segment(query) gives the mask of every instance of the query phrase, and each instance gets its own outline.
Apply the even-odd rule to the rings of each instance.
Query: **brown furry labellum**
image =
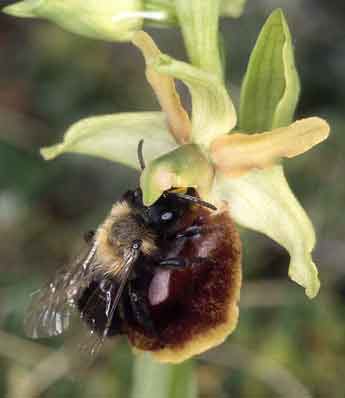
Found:
[[[219,344],[234,330],[238,319],[238,304],[241,281],[241,245],[239,235],[227,211],[213,213],[206,209],[196,208],[192,213],[192,217],[184,220],[185,228],[190,224],[203,226],[203,233],[179,243],[173,242],[165,248],[165,255],[170,256],[181,256],[188,259],[198,258],[204,260],[192,263],[190,267],[176,270],[157,268],[149,285],[147,293],[150,304],[151,316],[156,327],[156,334],[149,333],[135,323],[127,322],[126,333],[132,345],[139,350],[151,351],[154,357],[159,361],[177,363]]]

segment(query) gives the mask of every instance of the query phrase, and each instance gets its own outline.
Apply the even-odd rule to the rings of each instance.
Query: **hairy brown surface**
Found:
[[[150,307],[151,315],[158,334],[152,335],[135,324],[129,324],[127,333],[130,341],[137,349],[153,351],[158,358],[163,361],[179,362],[189,356],[203,351],[219,343],[233,330],[237,320],[238,311],[237,304],[241,279],[241,249],[239,236],[227,211],[213,213],[198,206],[188,217],[184,217],[182,229],[192,225],[203,225],[203,233],[190,238],[185,238],[168,242],[163,250],[166,257],[174,257],[181,256],[191,261],[191,266],[180,270],[172,270],[169,281],[169,293],[165,300],[159,304]]]

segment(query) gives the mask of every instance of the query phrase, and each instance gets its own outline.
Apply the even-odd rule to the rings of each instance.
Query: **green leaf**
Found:
[[[239,126],[240,130],[251,132],[268,131],[273,128],[286,126],[291,123],[298,99],[300,90],[298,75],[295,67],[293,51],[290,32],[282,11],[278,9],[271,14],[262,29],[250,58],[248,66],[242,86],[241,95],[239,121]]]
[[[160,112],[142,112],[140,113],[125,113],[110,115],[91,117],[80,121],[70,127],[66,133],[62,143],[47,148],[43,148],[41,152],[44,158],[48,160],[52,159],[64,153],[69,152],[79,153],[99,157],[123,164],[138,169],[137,150],[138,142],[144,138],[144,155],[147,162],[162,154],[176,147],[176,143],[168,131],[164,114]]]
[[[197,398],[197,388],[192,361],[186,361],[179,365],[171,365],[161,364],[152,360],[148,354],[138,354],[136,357],[134,367],[134,383],[132,391],[131,398]]]
[[[318,292],[320,286],[317,269],[311,258],[311,253],[315,244],[315,236],[312,224],[305,212],[292,193],[284,176],[282,166],[278,165],[264,170],[252,171],[238,178],[229,178],[217,172],[214,193],[218,200],[226,200],[229,204],[232,217],[241,225],[265,234],[286,248],[290,255],[289,275],[292,280],[305,287],[307,296],[312,299]]]
[[[21,17],[37,17],[49,20],[57,24],[67,30],[85,36],[98,39],[110,41],[125,41],[130,40],[133,33],[141,28],[144,16],[141,13],[143,7],[142,0],[104,0],[100,1],[90,0],[24,0],[4,8],[3,11],[11,15]]]
[[[156,60],[154,66],[159,73],[166,74],[182,81],[187,85],[191,93],[192,99],[192,141],[203,147],[207,150],[211,142],[217,137],[230,131],[236,125],[236,111],[224,85],[215,75],[194,67],[184,62],[178,61],[166,55],[160,55]]]
[[[219,51],[218,38],[218,23],[220,8],[220,0],[175,0],[177,14],[189,58],[192,65],[212,74],[219,79],[223,77]]]
[[[146,167],[141,176],[140,183],[143,193],[143,200],[145,205],[150,205],[158,199],[164,191],[174,187],[180,188],[189,187],[195,187],[202,197],[206,196],[210,190],[213,178],[213,168],[208,160],[196,145],[192,144],[186,144],[154,160]]]

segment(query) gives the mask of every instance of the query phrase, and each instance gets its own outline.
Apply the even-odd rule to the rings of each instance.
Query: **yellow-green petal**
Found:
[[[171,150],[176,147],[176,143],[169,133],[167,128],[165,115],[160,112],[142,112],[140,113],[125,113],[92,117],[80,121],[70,127],[66,133],[62,142],[56,145],[42,149],[41,152],[46,161],[52,159],[64,153],[79,153],[99,157],[135,168],[139,168],[137,157],[137,147],[140,140],[144,138],[144,155],[147,162],[162,154]]]
[[[219,136],[228,133],[236,125],[236,111],[224,85],[215,75],[194,67],[184,62],[178,61],[166,55],[160,55],[156,60],[154,64],[155,69],[160,73],[168,75],[181,80],[187,85],[191,93],[192,101],[192,141],[207,150],[214,139]]]
[[[242,86],[239,117],[239,128],[244,131],[253,132],[269,131],[273,128],[285,126],[291,123],[298,99],[300,90],[299,80],[295,65],[290,32],[282,11],[278,9],[271,14],[262,29],[252,52]]]
[[[98,39],[110,41],[126,41],[131,39],[133,32],[140,29],[142,25],[144,17],[142,13],[143,5],[143,0],[37,0],[24,0],[4,8],[3,11],[11,15],[21,17],[37,17],[49,20],[69,31],[85,36]]]
[[[145,205],[150,205],[158,199],[164,191],[174,187],[180,188],[189,187],[195,187],[201,196],[205,197],[210,191],[214,173],[213,168],[198,146],[193,144],[186,144],[154,160],[146,167],[141,176],[140,183],[143,193],[143,200]]]
[[[311,253],[315,244],[315,236],[312,224],[305,212],[292,193],[284,176],[282,166],[278,165],[265,170],[252,171],[238,178],[229,178],[220,172],[216,173],[216,180],[214,186],[214,197],[218,200],[225,200],[229,203],[231,215],[239,225],[264,233],[287,249],[290,255],[289,275],[292,280],[304,287],[309,298],[315,297],[318,292],[320,285],[317,269],[311,258]]]

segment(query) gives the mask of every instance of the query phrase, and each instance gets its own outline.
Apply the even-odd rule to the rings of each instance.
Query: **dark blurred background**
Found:
[[[31,292],[38,288],[63,264],[76,254],[81,246],[83,233],[99,223],[122,192],[138,184],[138,175],[134,171],[100,159],[69,154],[50,162],[43,161],[39,154],[39,148],[59,141],[67,127],[81,118],[97,114],[158,109],[158,105],[144,77],[143,61],[137,50],[128,44],[110,44],[82,38],[64,31],[47,22],[19,19],[0,14],[0,326],[0,396],[19,397],[18,384],[31,367],[45,357],[45,347],[58,347],[63,340],[43,341],[40,346],[25,339],[22,327],[23,314]],[[344,217],[345,123],[345,3],[341,1],[307,0],[250,0],[243,16],[236,20],[223,20],[221,26],[227,49],[227,73],[233,98],[237,101],[241,82],[249,55],[261,27],[270,12],[277,7],[283,8],[292,32],[302,87],[297,117],[318,115],[327,119],[331,125],[332,133],[328,141],[304,155],[286,163],[286,173],[293,189],[313,221],[317,232],[318,242],[314,257],[319,268],[322,287],[319,296],[310,302],[302,289],[287,278],[288,256],[283,250],[266,238],[253,232],[243,231],[244,249],[244,284],[242,292],[240,322],[236,331],[221,348],[199,358],[196,363],[201,397],[345,397],[345,270]],[[112,350],[107,350],[83,378],[64,376],[46,390],[42,397],[127,397],[131,381],[132,354],[125,343]],[[162,50],[178,58],[186,58],[179,30],[149,29]]]

